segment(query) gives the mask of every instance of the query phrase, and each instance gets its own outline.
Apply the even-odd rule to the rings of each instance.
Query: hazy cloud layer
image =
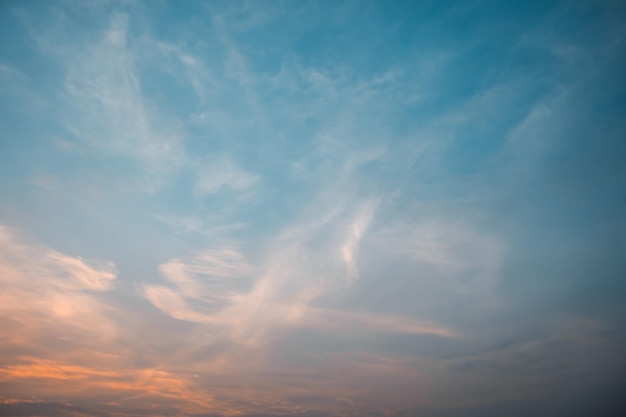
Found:
[[[624,6],[618,1],[580,3],[481,1],[439,2],[278,2],[6,1],[0,9],[0,131],[0,415],[23,416],[462,416],[521,416],[622,415],[620,395],[626,369],[624,358],[624,185],[626,68]]]

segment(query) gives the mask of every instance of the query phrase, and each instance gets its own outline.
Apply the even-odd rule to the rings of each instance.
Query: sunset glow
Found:
[[[111,417],[149,416],[214,417],[518,417],[625,416],[621,392],[626,384],[625,282],[626,212],[626,4],[622,1],[379,1],[7,0],[0,2],[0,416]]]

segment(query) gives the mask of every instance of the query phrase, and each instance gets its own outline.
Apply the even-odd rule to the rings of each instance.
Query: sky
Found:
[[[369,417],[624,416],[620,395],[626,383],[626,162],[626,5],[623,1],[305,1],[39,1],[0,1],[0,416]]]

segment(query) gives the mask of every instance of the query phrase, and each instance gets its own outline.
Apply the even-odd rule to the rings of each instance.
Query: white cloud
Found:
[[[242,191],[250,188],[256,184],[259,180],[258,176],[241,168],[233,159],[223,154],[212,158],[209,158],[195,165],[197,180],[194,187],[194,191],[198,195],[214,194],[224,190]]]
[[[365,233],[375,213],[377,202],[369,199],[363,206],[352,223],[349,232],[349,234],[341,250],[343,259],[347,266],[349,275],[352,279],[358,277],[358,272],[356,264],[356,254],[359,242]]]
[[[73,137],[71,144],[79,153],[102,158],[127,158],[136,164],[140,172],[140,185],[150,191],[154,191],[163,185],[169,176],[177,172],[187,161],[186,153],[181,141],[184,135],[180,123],[153,103],[143,92],[138,66],[142,65],[140,50],[156,50],[159,46],[147,36],[142,37],[140,42],[128,36],[129,16],[123,13],[111,15],[109,26],[95,37],[69,38],[66,32],[58,29],[70,24],[62,14],[56,16],[59,24],[36,28],[26,21],[32,37],[42,50],[58,61],[64,74],[64,99],[57,104],[60,123]]]
[[[304,326],[334,332],[357,328],[396,333],[429,333],[450,338],[454,332],[434,323],[400,317],[326,310],[310,307],[313,301],[323,295],[344,288],[358,277],[358,245],[365,235],[378,205],[379,198],[369,198],[359,203],[351,210],[335,201],[322,212],[287,229],[266,246],[271,248],[255,266],[250,265],[243,253],[232,249],[212,250],[198,253],[189,259],[174,259],[160,266],[161,273],[169,284],[144,284],[144,294],[159,310],[177,319],[216,326],[222,329],[219,337],[236,342],[240,345],[261,353],[275,330]],[[324,203],[332,202],[323,198]]]
[[[505,243],[497,237],[478,230],[460,219],[454,220],[436,217],[421,222],[405,221],[398,221],[388,225],[370,239],[372,252],[367,255],[379,257],[382,261],[386,258],[411,262],[414,267],[416,280],[437,280],[438,284],[450,291],[461,294],[485,294],[491,291],[498,278],[498,273],[507,250]]]
[[[209,250],[199,252],[188,260],[173,259],[159,266],[160,273],[168,282],[170,286],[150,284],[144,284],[143,289],[145,296],[160,310],[177,319],[201,323],[218,323],[223,320],[217,317],[215,312],[227,305],[232,295],[253,274],[253,269],[245,260],[242,254],[234,249]],[[190,300],[200,301],[202,308],[192,307]]]
[[[147,299],[151,301],[153,305],[164,313],[174,318],[181,320],[200,323],[211,323],[216,321],[211,316],[200,313],[194,309],[186,302],[184,297],[176,290],[160,285],[150,285],[146,284],[142,288]]]

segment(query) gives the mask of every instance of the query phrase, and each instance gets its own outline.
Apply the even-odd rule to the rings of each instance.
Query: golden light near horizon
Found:
[[[620,394],[624,381],[624,261],[625,110],[626,85],[625,6],[619,1],[568,3],[557,1],[328,2],[236,1],[0,1],[0,416],[55,417],[179,416],[184,417],[428,417],[625,416]]]

